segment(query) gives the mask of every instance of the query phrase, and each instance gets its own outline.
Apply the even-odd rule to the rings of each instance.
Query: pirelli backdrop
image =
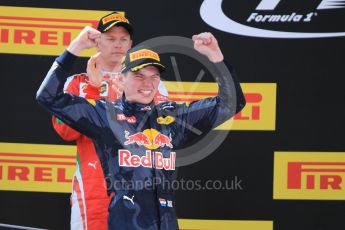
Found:
[[[62,141],[52,128],[50,115],[35,102],[35,93],[54,60],[86,24],[95,27],[99,17],[110,11],[121,11],[129,18],[135,29],[134,44],[161,36],[177,36],[190,38],[194,34],[208,30],[216,36],[226,57],[235,67],[247,100],[247,107],[231,120],[211,132],[218,133],[231,131],[215,150],[205,159],[179,169],[180,187],[176,190],[177,210],[181,229],[296,230],[338,230],[345,229],[345,89],[344,81],[345,73],[345,0],[253,0],[249,1],[221,0],[159,0],[37,1],[2,0],[0,7],[1,122],[0,151],[0,223],[49,229],[69,229],[71,179],[74,171],[76,150],[73,144]],[[180,102],[188,102],[217,94],[217,88],[213,78],[198,60],[182,54],[172,52],[163,56],[169,70],[163,77],[171,99]],[[82,53],[73,73],[85,72],[87,58],[96,51],[92,50]]]

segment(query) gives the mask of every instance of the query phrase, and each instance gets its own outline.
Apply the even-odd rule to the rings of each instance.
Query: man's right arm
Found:
[[[78,139],[81,135],[79,132],[70,127],[62,121],[54,116],[52,116],[52,121],[53,127],[57,133],[63,140],[68,141],[73,141]],[[80,96],[80,86],[81,86],[84,75],[75,75],[70,77],[69,77],[65,84],[64,89],[65,92],[70,93],[77,96]]]
[[[64,88],[64,92],[65,92],[88,99],[93,99],[97,100],[101,99],[100,92],[100,88],[93,86],[89,84],[89,80],[87,74],[83,73],[69,77],[65,84]],[[53,127],[60,137],[66,141],[72,141],[78,139],[81,135],[79,132],[70,127],[60,120],[53,115],[52,120]]]
[[[101,127],[104,122],[95,109],[96,101],[89,101],[71,94],[63,92],[64,84],[69,74],[68,73],[77,57],[68,51],[65,51],[61,56],[56,59],[39,89],[37,93],[37,101],[53,115],[80,132],[90,137],[96,137],[101,135]]]

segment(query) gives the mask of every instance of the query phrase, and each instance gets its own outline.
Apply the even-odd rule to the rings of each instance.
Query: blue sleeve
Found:
[[[98,138],[102,133],[101,129],[104,124],[102,117],[98,112],[95,104],[93,105],[83,98],[75,96],[71,94],[63,92],[64,84],[68,76],[74,62],[77,57],[67,51],[65,51],[61,56],[56,59],[40,87],[37,93],[36,98],[39,104],[49,111],[53,115],[60,119],[73,128],[82,133],[92,138]]]
[[[195,136],[194,134],[207,132],[225,122],[235,115],[237,113],[243,109],[246,103],[241,87],[234,70],[233,67],[225,62],[222,62],[214,64],[214,72],[216,75],[218,86],[218,96],[193,102],[189,106],[183,105],[178,112],[182,115],[185,127],[184,128],[186,138],[190,136]],[[195,133],[192,135],[188,134]]]

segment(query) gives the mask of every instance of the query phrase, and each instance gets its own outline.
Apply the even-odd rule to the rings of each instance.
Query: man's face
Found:
[[[117,65],[121,63],[122,58],[131,47],[132,45],[132,41],[129,34],[127,30],[121,26],[115,26],[111,28],[106,32],[101,34],[101,36],[97,45],[98,52],[101,52],[101,56],[103,63],[104,63],[108,66],[112,66]]]
[[[128,100],[132,102],[143,104],[149,104],[153,99],[155,95],[158,90],[158,86],[160,81],[160,75],[159,71],[156,67],[152,66],[148,66],[143,68],[138,71],[134,72],[129,71],[125,73],[124,84],[124,89],[125,95]]]

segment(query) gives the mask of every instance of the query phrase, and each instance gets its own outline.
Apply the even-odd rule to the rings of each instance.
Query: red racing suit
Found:
[[[65,124],[60,120],[53,116],[52,118],[53,126],[57,133],[66,141],[76,141],[77,150],[76,159],[76,170],[73,178],[71,200],[71,229],[92,229],[107,230],[107,225],[108,209],[110,198],[107,194],[106,187],[104,181],[104,174],[92,140]],[[113,101],[117,98],[116,94],[112,89],[107,82],[103,82],[101,87],[95,87],[88,84],[88,78],[86,74],[78,74],[68,78],[64,87],[64,91],[71,94],[88,99],[107,99]],[[155,97],[155,102],[167,101],[167,91],[162,81],[159,86],[159,91]]]

